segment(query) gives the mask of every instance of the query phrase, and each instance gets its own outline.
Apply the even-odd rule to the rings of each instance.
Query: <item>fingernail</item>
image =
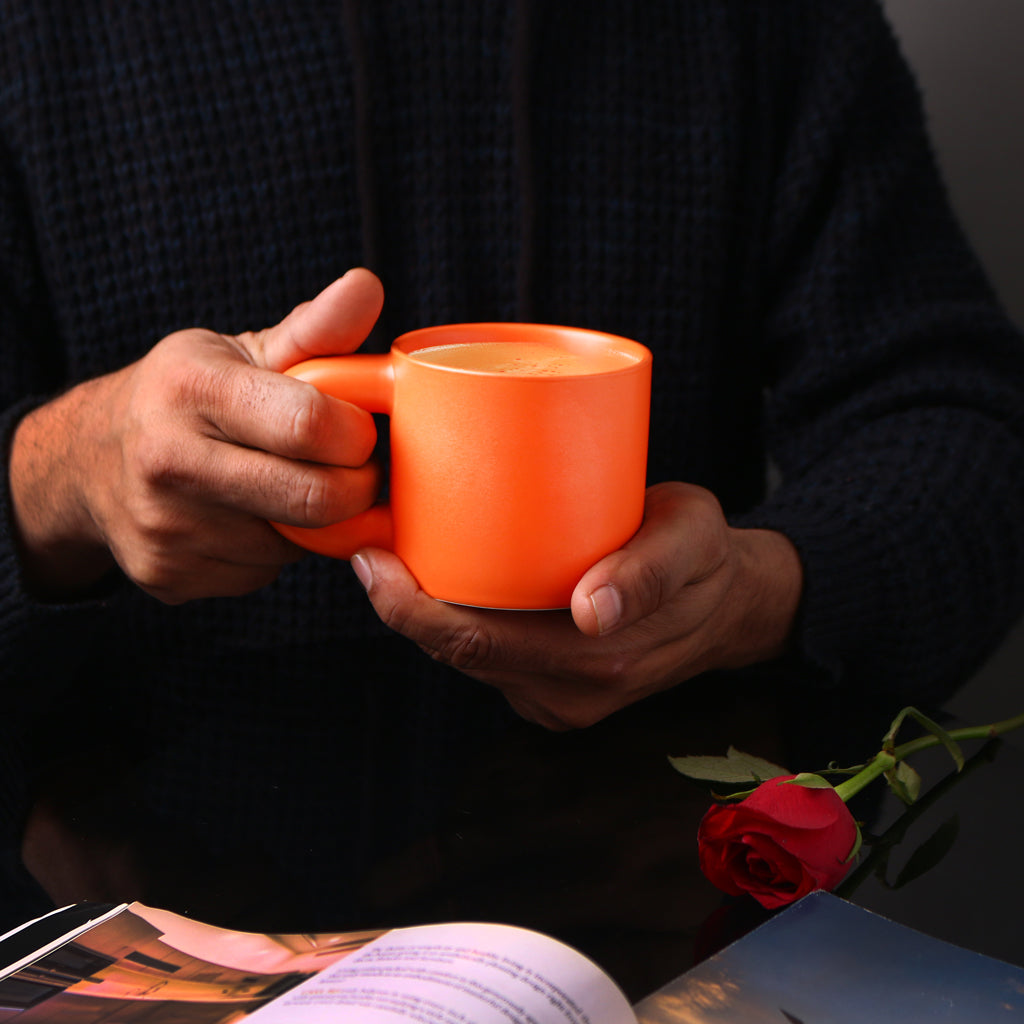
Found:
[[[603,634],[615,628],[622,616],[622,605],[621,596],[616,587],[609,583],[598,588],[590,594],[589,598],[597,620],[599,632]]]
[[[372,568],[368,560],[359,554],[354,554],[350,562],[353,571],[368,594],[373,587],[373,575]]]

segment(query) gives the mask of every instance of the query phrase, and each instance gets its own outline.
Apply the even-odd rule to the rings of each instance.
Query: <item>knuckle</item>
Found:
[[[188,594],[183,591],[180,584],[180,576],[176,563],[165,551],[144,546],[141,551],[125,561],[123,567],[127,576],[141,589],[167,604],[179,604],[188,599]]]
[[[636,562],[633,567],[633,580],[631,589],[636,596],[640,608],[644,614],[660,607],[667,598],[672,584],[667,567],[661,563],[643,560]]]
[[[288,491],[287,512],[292,518],[287,521],[300,525],[316,527],[329,525],[351,517],[367,509],[372,503],[379,485],[379,473],[376,465],[351,469],[331,468],[310,464],[301,468],[299,475]]]
[[[339,513],[335,491],[324,473],[311,467],[303,475],[301,482],[290,491],[288,512],[289,522],[312,527],[326,526],[343,518]]]
[[[714,524],[708,524],[699,537],[700,551],[703,557],[695,563],[693,575],[690,583],[697,583],[707,579],[717,572],[727,560],[729,552],[728,538],[725,530],[717,528]]]
[[[139,550],[145,553],[143,557],[153,566],[152,573],[157,576],[161,575],[165,563],[170,563],[172,553],[185,533],[181,517],[164,503],[150,500],[137,501],[132,510],[133,524]]]
[[[265,359],[266,346],[270,335],[268,327],[255,330],[248,330],[230,338],[246,355],[252,361],[262,363]]]
[[[420,644],[432,658],[462,672],[480,671],[493,663],[496,645],[492,635],[485,630],[475,625],[459,625],[440,633],[427,645]]]
[[[724,552],[727,545],[727,524],[719,502],[711,492],[701,490],[692,498],[691,513],[691,527],[697,540],[710,555],[714,556]]]
[[[172,491],[187,488],[192,480],[192,475],[181,456],[181,452],[177,447],[147,436],[139,441],[129,455],[131,475],[140,481],[145,490]]]
[[[165,377],[172,405],[186,409],[193,409],[205,406],[207,394],[217,394],[222,384],[222,379],[225,371],[223,367],[210,367],[206,362],[190,358],[182,358],[161,368],[161,372]]]
[[[300,456],[322,450],[329,439],[331,426],[328,399],[311,385],[307,385],[300,401],[296,402],[289,422],[286,426],[286,443],[290,446],[290,451]]]

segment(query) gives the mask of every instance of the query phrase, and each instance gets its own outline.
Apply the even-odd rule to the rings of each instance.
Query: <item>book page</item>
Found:
[[[252,1014],[252,1024],[337,1024],[350,1021],[362,1024],[615,1024],[637,1024],[624,994],[606,974],[581,954],[547,936],[517,928],[490,924],[443,924],[395,930],[326,969]]]

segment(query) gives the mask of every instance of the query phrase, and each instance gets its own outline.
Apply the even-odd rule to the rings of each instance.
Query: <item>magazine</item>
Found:
[[[641,1024],[899,1024],[933,1024],[942,1020],[962,1024],[1010,1024],[1024,1020],[1024,969],[928,936],[824,892],[815,892],[796,903],[640,1002],[634,1011]]]

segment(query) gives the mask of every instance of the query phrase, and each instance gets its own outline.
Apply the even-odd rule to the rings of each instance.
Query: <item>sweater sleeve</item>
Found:
[[[5,150],[0,139],[0,373],[0,449],[3,453],[4,470],[0,483],[0,685],[8,708],[27,702],[44,704],[66,668],[78,659],[105,601],[87,600],[70,604],[53,604],[36,600],[25,586],[18,548],[7,468],[12,437],[23,415],[69,385],[66,365],[33,238],[30,205],[22,191],[16,161],[5,158]]]
[[[834,685],[898,692],[911,700],[932,700],[966,679],[1003,636],[1024,607],[1024,344],[1000,308],[952,215],[929,144],[916,86],[877,4],[850,0],[830,0],[799,25],[771,23],[773,79],[786,84],[775,110],[780,124],[774,204],[764,226],[766,434],[780,482],[760,506],[734,520],[735,525],[780,529],[796,544],[806,572],[798,631],[800,653]]]
[[[88,659],[98,615],[103,614],[104,600],[87,600],[74,604],[49,604],[35,599],[26,589],[20,563],[6,466],[13,432],[22,416],[63,385],[63,360],[54,342],[56,333],[47,309],[45,286],[38,267],[27,203],[21,193],[15,161],[6,159],[0,143],[0,397],[0,450],[4,455],[4,470],[0,478],[0,690],[4,711],[0,719],[0,852],[0,862],[11,851],[30,800],[33,772],[29,751],[32,735],[45,734],[47,715],[70,680],[74,666]]]

